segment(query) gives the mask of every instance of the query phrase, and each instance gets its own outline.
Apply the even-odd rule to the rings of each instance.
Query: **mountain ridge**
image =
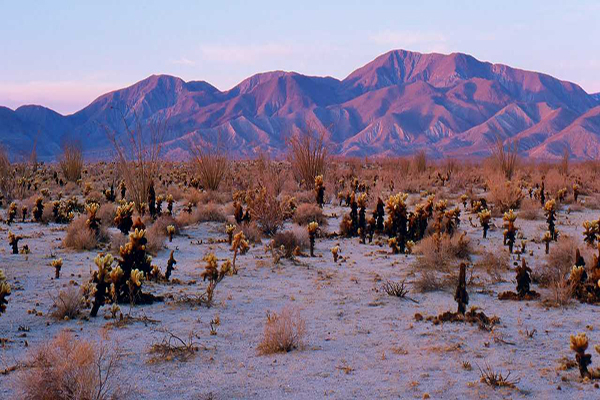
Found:
[[[505,140],[520,139],[522,155],[547,159],[560,158],[567,147],[573,158],[588,159],[600,154],[600,124],[596,123],[595,107],[600,107],[600,93],[588,94],[575,83],[559,80],[549,75],[481,61],[464,53],[441,54],[433,53],[425,54],[403,50],[392,50],[357,69],[341,80],[331,77],[308,76],[296,72],[272,71],[252,75],[228,90],[221,91],[206,81],[186,81],[171,75],[152,75],[127,87],[103,94],[79,111],[64,116],[42,106],[28,105],[12,110],[0,106],[0,142],[12,154],[23,154],[37,141],[37,153],[41,159],[54,160],[60,153],[60,146],[65,140],[80,139],[87,158],[104,158],[112,148],[105,129],[124,135],[122,117],[131,122],[135,115],[142,123],[167,119],[170,128],[165,142],[165,153],[185,158],[191,142],[210,142],[221,136],[235,157],[251,157],[262,151],[277,156],[285,152],[285,137],[296,128],[310,125],[327,131],[327,142],[333,154],[344,156],[406,156],[424,148],[433,157],[476,157],[488,155],[491,142],[497,135]],[[587,148],[577,145],[577,134],[598,149]]]

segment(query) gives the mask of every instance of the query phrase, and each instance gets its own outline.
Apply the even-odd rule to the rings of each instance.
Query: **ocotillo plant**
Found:
[[[548,226],[548,230],[551,235],[551,239],[557,241],[557,236],[555,228],[556,217],[557,205],[555,200],[551,199],[545,203],[544,208],[544,212],[546,216],[546,221]]]
[[[0,316],[6,309],[6,307],[8,303],[7,297],[10,295],[11,291],[10,285],[6,281],[6,276],[3,270],[0,270]]]
[[[489,210],[485,209],[478,213],[478,217],[481,225],[483,229],[483,239],[487,238],[487,233],[489,229],[490,225],[491,217],[491,213]]]
[[[512,209],[508,211],[510,212],[505,212],[503,217],[504,223],[504,244],[508,245],[510,254],[512,252],[516,237],[516,233],[518,229],[515,225],[515,221],[517,216]]]
[[[466,310],[466,306],[469,302],[469,296],[466,287],[466,266],[465,262],[460,264],[458,284],[456,289],[454,298],[458,305],[457,313],[464,315]]]
[[[8,236],[9,245],[12,247],[12,254],[17,254],[19,253],[18,248],[18,242],[23,238],[20,236],[18,236],[9,231]]]
[[[59,279],[60,277],[60,272],[63,265],[63,259],[61,258],[57,259],[56,259],[51,262],[51,266],[55,269],[55,279]]]
[[[310,256],[314,258],[314,248],[317,231],[319,227],[318,223],[313,221],[309,223],[307,228],[308,230],[310,246]]]
[[[324,203],[325,185],[324,187],[323,175],[319,175],[315,177],[315,189],[316,201],[319,207],[323,207]]]
[[[43,197],[40,196],[36,198],[35,204],[33,212],[34,219],[37,223],[42,221],[43,212],[44,208],[43,201]]]

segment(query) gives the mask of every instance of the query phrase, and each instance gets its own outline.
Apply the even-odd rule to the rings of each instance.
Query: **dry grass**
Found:
[[[193,144],[190,146],[194,159],[197,177],[202,187],[207,190],[216,191],[229,170],[230,164],[229,159],[224,148],[218,142],[215,146],[204,142],[203,144]]]
[[[322,209],[315,204],[303,203],[298,206],[294,213],[293,220],[296,224],[303,226],[308,225],[308,223],[315,221],[321,226],[327,225],[327,220],[323,213]]]
[[[540,202],[534,199],[526,198],[521,201],[519,210],[518,217],[524,220],[539,220],[543,218],[542,208],[541,207]]]
[[[515,210],[519,208],[523,198],[523,194],[521,189],[517,183],[509,181],[502,181],[502,179],[490,179],[487,183],[489,190],[488,201],[491,201],[498,210],[503,213],[511,209]]]
[[[469,237],[457,234],[452,237],[444,234],[438,241],[432,236],[427,236],[416,245],[413,251],[417,256],[417,260],[414,266],[419,270],[430,270],[434,271],[447,272],[457,265],[457,260],[469,260],[473,251]]]
[[[15,381],[15,388],[20,398],[34,400],[104,400],[129,397],[120,389],[119,382],[124,382],[123,377],[118,375],[120,352],[109,344],[106,340],[96,343],[80,338],[75,338],[70,332],[64,331],[52,340],[41,345],[30,353],[28,367],[17,374]]]
[[[495,166],[501,170],[507,180],[511,180],[517,168],[519,143],[518,140],[513,140],[509,139],[505,142],[498,136],[497,136],[491,148],[492,158],[495,164]]]
[[[420,173],[424,173],[427,169],[427,156],[426,151],[422,150],[418,152],[417,152],[413,158],[413,167],[415,172]]]
[[[59,164],[66,181],[75,182],[81,178],[84,163],[82,150],[80,142],[70,141],[63,144],[63,152],[59,160]]]
[[[77,318],[79,315],[83,306],[83,295],[81,289],[70,285],[65,291],[61,290],[56,297],[53,298],[53,303],[51,315],[55,319],[62,320],[66,318],[71,319]]]
[[[97,213],[97,217],[101,220],[101,224],[104,226],[114,226],[114,220],[116,213],[117,206],[112,203],[107,203],[102,205],[101,205]]]
[[[284,307],[279,314],[273,313],[268,314],[262,339],[258,346],[259,354],[263,355],[268,354],[287,352],[303,347],[303,340],[306,334],[306,325],[304,320],[300,314],[299,310],[286,307]]]
[[[492,280],[492,282],[498,282],[502,281],[502,274],[510,270],[510,258],[507,252],[500,251],[485,251],[474,264],[474,269],[485,271]]]
[[[78,251],[89,250],[96,248],[98,241],[93,231],[86,226],[87,216],[81,216],[70,223],[67,229],[66,235],[63,241],[63,245],[67,248]]]
[[[163,215],[157,219],[154,223],[147,228],[146,237],[148,241],[146,247],[148,252],[155,256],[158,252],[164,248],[164,244],[167,236],[167,226],[172,225],[175,227],[175,234],[179,234],[179,226],[177,221],[171,217],[166,215]]]
[[[548,286],[552,284],[559,284],[563,279],[567,277],[575,263],[575,252],[578,247],[582,250],[584,250],[583,246],[571,237],[562,235],[557,242],[551,244],[549,253],[545,258],[545,262],[535,269],[533,276],[536,282],[543,286]]]
[[[306,229],[298,228],[281,232],[274,235],[270,245],[274,249],[279,249],[283,248],[283,256],[286,258],[292,258],[297,250],[302,251],[307,249],[309,245],[309,237]]]

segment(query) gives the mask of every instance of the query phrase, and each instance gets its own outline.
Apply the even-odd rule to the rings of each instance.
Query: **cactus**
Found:
[[[134,209],[134,202],[126,203],[121,205],[117,208],[116,215],[114,221],[118,228],[124,235],[128,234],[133,224],[132,216]]]
[[[236,226],[232,224],[227,224],[226,227],[226,233],[228,236],[228,243],[231,247],[234,231],[235,233]]]
[[[169,242],[172,242],[173,235],[175,234],[175,226],[173,225],[168,225],[166,229],[167,230],[167,234],[169,238]]]
[[[220,269],[218,266],[217,260],[214,253],[208,253],[203,259],[206,263],[204,272],[201,275],[204,281],[208,280],[209,282],[203,300],[209,308],[212,304],[215,289],[219,282],[227,275],[233,273],[231,261],[227,260],[222,263]]]
[[[598,369],[590,371],[588,368],[591,364],[591,355],[586,353],[589,343],[588,339],[585,333],[578,333],[580,334],[570,336],[570,347],[576,354],[576,360],[580,372],[580,376],[585,379],[600,379],[600,370]],[[595,346],[595,350],[600,354],[600,346]]]
[[[599,227],[600,221],[584,221],[583,224],[584,231],[583,236],[584,234],[584,240],[588,245],[593,246],[595,242],[598,238],[600,231]]]
[[[244,255],[249,249],[249,245],[243,232],[244,231],[239,231],[234,237],[232,242],[231,249],[234,253],[232,262],[231,269],[232,274],[237,274],[238,271],[236,265],[236,261],[238,253]]]
[[[462,194],[460,198],[463,205],[464,210],[465,209],[467,208],[467,204],[469,197],[467,194]]]
[[[55,279],[59,279],[60,277],[60,272],[63,265],[63,259],[61,258],[57,259],[56,259],[51,262],[51,266],[55,269]]]
[[[469,296],[466,287],[466,266],[465,262],[460,264],[458,284],[455,293],[454,299],[458,305],[457,313],[463,315],[464,315],[466,310],[466,306],[469,302]]]
[[[172,195],[170,194],[168,194],[166,198],[167,206],[167,210],[169,215],[172,216],[173,214],[173,209],[174,199]]]
[[[516,282],[517,280],[516,292],[507,291],[499,294],[498,297],[501,300],[531,300],[535,299],[539,297],[538,293],[530,289],[531,279],[530,275],[531,269],[527,265],[525,259],[522,259],[522,264],[516,268]]]
[[[19,253],[18,248],[18,242],[23,238],[20,236],[18,236],[9,231],[8,236],[9,244],[12,248],[12,254],[17,254]]]
[[[124,181],[121,181],[120,186],[119,185],[121,198],[123,200],[125,200],[126,192],[126,185]]]
[[[367,232],[366,215],[366,197],[367,197],[366,193],[363,193],[358,196],[357,204],[359,208],[358,219],[358,229],[361,241],[364,245]]]
[[[158,195],[156,199],[156,212],[157,216],[160,216],[162,213],[162,206],[164,199],[162,195]],[[191,213],[191,212],[192,211],[188,212]]]
[[[545,254],[549,254],[549,249],[551,241],[552,243],[553,237],[552,239],[552,234],[549,230],[544,233],[544,237],[543,235],[542,240],[545,244]]]
[[[38,223],[42,221],[43,212],[44,208],[43,201],[43,197],[40,196],[36,198],[35,204],[33,212],[34,220]]]
[[[338,245],[336,245],[330,249],[333,257],[334,262],[337,263],[339,256],[340,249]]]
[[[512,253],[516,237],[516,233],[518,229],[515,225],[515,221],[517,216],[512,209],[507,212],[505,212],[503,217],[504,223],[504,244],[509,246],[509,253]]]
[[[319,207],[323,207],[324,203],[325,185],[324,187],[323,175],[319,175],[315,177],[315,189],[316,201]]]
[[[544,206],[544,212],[546,216],[546,220],[551,237],[551,239],[555,241],[557,240],[557,236],[555,228],[556,217],[556,213],[557,209],[556,201],[552,199],[546,202]]]
[[[399,253],[404,253],[407,233],[407,208],[405,202],[408,196],[406,193],[399,193],[396,195],[389,196],[386,206],[388,214],[388,218],[386,222],[386,228],[391,239],[392,238],[396,237],[396,241],[393,246],[391,245],[393,251],[396,251],[395,246]]]
[[[110,285],[110,277],[111,269],[114,259],[111,254],[104,255],[101,253],[96,256],[94,260],[98,270],[93,273],[92,281],[95,285],[93,294],[94,296],[93,304],[90,315],[92,317],[96,317],[100,307],[107,302],[107,296]],[[114,273],[115,281],[120,280]]]
[[[157,218],[156,201],[156,193],[154,187],[154,183],[152,182],[151,181],[148,190],[148,208],[151,218],[155,220]]]
[[[15,202],[11,202],[11,203],[9,206],[7,222],[8,225],[11,225],[13,221],[14,222],[17,212],[17,205]]]
[[[578,184],[574,183],[572,187],[573,191],[574,198],[575,204],[578,200],[579,192],[579,188]]]
[[[380,198],[378,198],[376,207],[376,211],[375,215],[376,219],[376,228],[377,232],[383,232],[384,228],[384,208],[385,206],[383,200]]]
[[[88,214],[88,218],[86,221],[86,226],[97,236],[99,235],[100,229],[101,220],[96,215],[99,208],[99,204],[94,202],[86,205],[85,207]]]
[[[491,217],[491,213],[489,210],[485,209],[478,213],[478,217],[481,225],[483,229],[483,239],[487,238],[487,233],[489,229],[490,225]]]
[[[0,315],[4,312],[5,312],[8,301],[6,298],[10,295],[11,291],[10,285],[6,281],[6,276],[3,270],[0,270]]]
[[[165,274],[165,278],[167,281],[169,280],[173,270],[176,268],[174,267],[177,262],[174,258],[174,250],[171,250],[171,252],[169,258],[167,262],[167,266]]]
[[[315,242],[316,234],[319,228],[319,227],[318,223],[313,221],[309,223],[307,228],[308,230],[310,245],[310,256],[314,258],[314,246]]]

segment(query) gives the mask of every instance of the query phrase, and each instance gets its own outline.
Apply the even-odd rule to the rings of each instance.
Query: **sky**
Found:
[[[311,1],[139,1],[28,1],[0,0],[0,93],[0,105],[14,109],[23,104],[41,104],[64,114],[72,113],[86,106],[101,94],[128,86],[153,74],[171,74],[186,80],[205,80],[221,90],[227,90],[253,74],[273,70],[294,71],[308,75],[331,76],[341,79],[379,55],[393,49],[441,53],[464,52],[482,60],[545,73],[577,83],[589,93],[600,92],[600,1],[422,1]]]

